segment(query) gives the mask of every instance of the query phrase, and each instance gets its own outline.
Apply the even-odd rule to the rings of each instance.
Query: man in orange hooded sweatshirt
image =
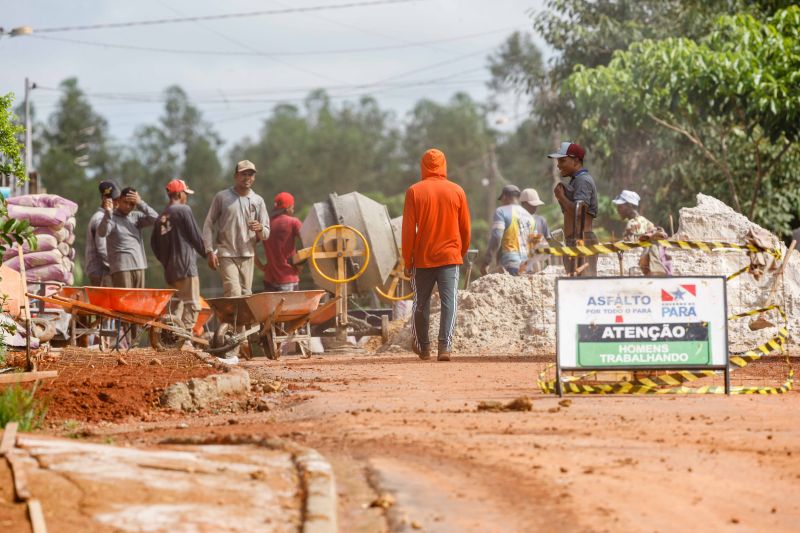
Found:
[[[402,252],[406,270],[411,277],[414,294],[412,325],[414,340],[413,349],[423,361],[431,357],[429,334],[430,300],[434,286],[437,285],[441,302],[441,311],[437,360],[449,362],[457,308],[457,289],[461,265],[469,247],[471,231],[470,215],[464,190],[458,185],[447,180],[446,158],[438,149],[429,149],[421,159],[421,180],[407,189],[405,200],[402,227]]]

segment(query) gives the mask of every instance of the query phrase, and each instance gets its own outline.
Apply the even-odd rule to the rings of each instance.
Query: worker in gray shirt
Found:
[[[98,185],[101,196],[101,204],[90,219],[87,229],[85,247],[85,263],[84,270],[92,286],[111,286],[110,272],[107,254],[106,238],[98,236],[98,228],[105,214],[103,203],[106,199],[117,200],[120,196],[120,190],[113,181],[103,181]]]
[[[251,190],[256,176],[255,164],[245,159],[237,164],[234,176],[234,186],[217,193],[213,200],[203,226],[203,238],[209,267],[213,270],[220,270],[224,296],[238,296],[251,294],[255,260],[256,245],[263,240],[268,240],[270,229],[268,212],[263,198]]]
[[[105,214],[98,228],[98,235],[106,239],[112,286],[127,288],[144,288],[147,263],[142,235],[142,229],[155,223],[159,214],[146,204],[135,189],[127,187],[122,190],[119,198],[113,201],[109,198],[104,199],[103,205]]]

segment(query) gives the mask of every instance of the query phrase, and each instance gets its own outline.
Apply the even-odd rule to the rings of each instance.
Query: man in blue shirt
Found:
[[[592,230],[593,221],[598,213],[597,191],[594,179],[583,165],[585,151],[580,145],[568,141],[562,142],[559,151],[548,155],[548,157],[557,160],[557,166],[561,176],[570,178],[568,184],[560,183],[555,187],[554,192],[564,214],[564,230],[567,246],[574,246],[578,244],[593,244],[599,242]],[[575,258],[564,257],[564,265],[568,274],[589,277],[597,275],[597,255],[592,256]]]

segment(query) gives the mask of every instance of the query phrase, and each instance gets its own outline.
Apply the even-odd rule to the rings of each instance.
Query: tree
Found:
[[[345,193],[355,191],[366,193],[379,192],[390,196],[404,190],[401,174],[399,151],[399,133],[393,124],[393,115],[381,109],[376,99],[365,97],[356,102],[346,102],[339,106],[334,106],[324,91],[313,91],[306,99],[302,109],[292,105],[279,105],[265,122],[259,138],[255,141],[247,139],[232,149],[230,156],[231,165],[241,159],[248,159],[254,162],[259,171],[256,184],[263,183],[271,195],[284,190],[296,194],[299,208],[326,199],[330,192]]]
[[[661,152],[660,165],[652,169],[663,185],[661,199],[674,203],[668,192],[681,187],[679,174],[691,169],[704,188],[721,195],[743,213],[786,234],[797,217],[799,172],[797,141],[800,134],[800,7],[792,6],[762,21],[750,14],[721,17],[707,36],[700,39],[674,38],[636,43],[623,52],[617,52],[608,65],[590,69],[578,67],[568,80],[566,86],[587,131],[593,131],[607,148],[617,147],[611,140],[618,131],[647,132],[665,141],[650,143],[652,153]],[[692,158],[672,158],[683,152]],[[746,202],[743,195],[748,191],[752,194]]]
[[[97,186],[101,180],[115,177],[115,160],[109,148],[108,125],[106,120],[95,112],[75,78],[63,80],[59,86],[61,94],[56,108],[49,118],[37,141],[42,146],[37,166],[42,182],[49,192],[75,201],[81,207],[76,214],[77,223],[76,228],[85,228],[94,210],[93,206],[99,206],[99,196]],[[82,251],[85,239],[84,231],[76,231],[75,249]],[[76,263],[82,263],[83,256],[80,252],[76,257]],[[78,267],[76,275],[82,271]]]
[[[25,130],[17,123],[11,107],[13,100],[13,95],[0,96],[0,175],[5,175],[22,182],[26,179],[24,164],[22,160],[20,144],[18,138]],[[30,247],[35,248],[36,240],[28,221],[9,219],[4,199],[0,203],[0,262],[2,258],[2,252],[15,243],[28,242]],[[0,349],[2,346],[2,338],[0,334]]]
[[[217,153],[222,143],[212,126],[203,117],[199,109],[193,105],[185,91],[177,86],[170,86],[164,92],[164,111],[157,124],[143,126],[135,132],[132,147],[122,158],[119,174],[125,177],[124,184],[136,187],[142,196],[157,212],[167,204],[165,185],[174,178],[183,178],[196,193],[191,198],[190,203],[201,227],[215,193],[231,185],[230,175],[224,175]],[[163,269],[152,254],[148,254],[149,269],[148,286],[164,286]],[[205,287],[219,286],[219,277],[205,268],[199,268],[201,282]]]

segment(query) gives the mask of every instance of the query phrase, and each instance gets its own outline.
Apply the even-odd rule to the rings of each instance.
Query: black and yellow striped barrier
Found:
[[[658,376],[638,378],[629,381],[606,384],[584,384],[579,381],[596,372],[591,372],[577,378],[563,379],[561,386],[564,393],[581,394],[724,394],[725,390],[723,386],[705,386],[693,388],[685,387],[684,384],[704,378],[717,376],[716,372],[709,370],[682,370]],[[742,368],[766,355],[776,352],[782,352],[788,339],[788,330],[784,324],[771,339],[753,349],[731,356],[729,362],[737,368]],[[767,386],[745,386],[731,387],[730,394],[760,394],[765,395],[785,393],[792,389],[794,371],[787,356],[786,362],[789,366],[788,376],[782,385],[777,387]],[[556,392],[556,379],[546,379],[546,373],[555,365],[550,365],[539,373],[538,385],[542,392],[548,394]],[[774,310],[787,322],[787,317],[783,309],[776,305],[732,315],[729,320],[762,314]]]
[[[571,246],[549,247],[535,248],[534,253],[566,257],[578,257],[609,254],[628,251],[639,248],[647,248],[657,244],[666,248],[689,250],[699,250],[707,252],[714,251],[734,251],[752,253],[764,252],[774,256],[776,260],[781,258],[781,250],[773,248],[763,248],[750,244],[740,244],[718,241],[691,241],[669,240],[658,240],[654,241],[628,242],[621,241],[606,243],[586,244]]]

